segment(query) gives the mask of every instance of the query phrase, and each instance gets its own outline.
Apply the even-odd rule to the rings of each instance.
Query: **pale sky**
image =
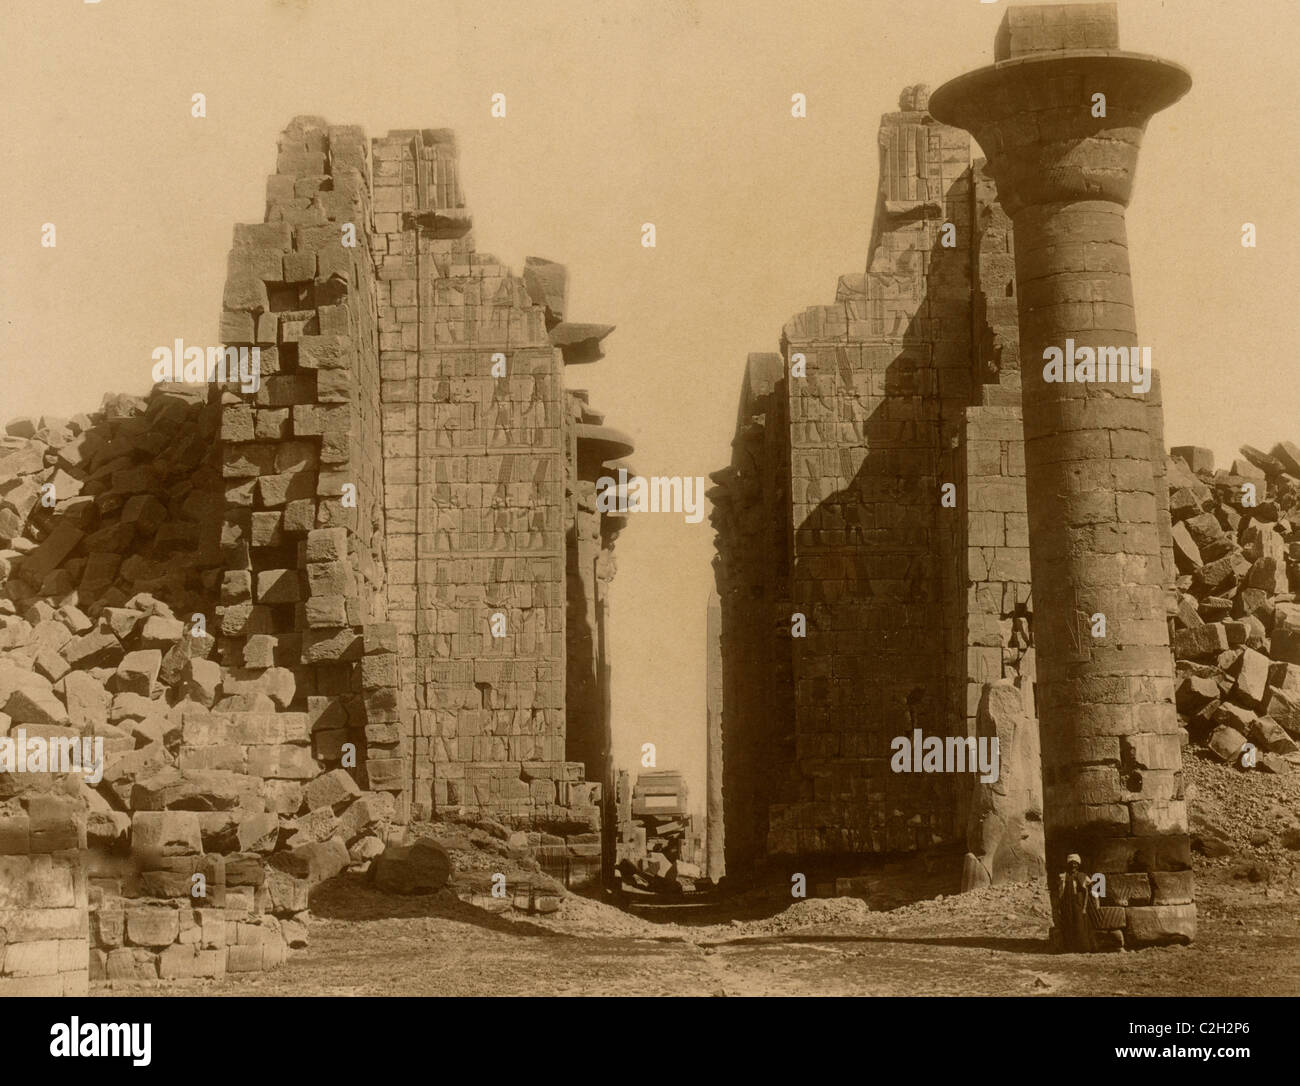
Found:
[[[0,275],[0,416],[94,410],[105,391],[147,391],[152,348],[173,342],[214,343],[232,223],[261,220],[265,176],[274,169],[276,134],[298,112],[365,127],[370,136],[406,126],[455,128],[478,247],[519,269],[528,254],[569,265],[571,319],[616,324],[604,362],[568,371],[570,387],[589,387],[594,406],[638,441],[632,462],[643,475],[705,475],[727,463],[745,354],[776,349],[782,324],[804,306],[833,301],[837,275],[864,268],[876,187],[878,122],[907,83],[938,83],[990,60],[1003,5],[966,0],[840,0],[836,2],[644,0],[403,2],[399,0],[6,0],[0,12],[0,115],[9,152],[0,179],[0,224],[8,243]],[[1195,80],[1190,96],[1151,123],[1129,220],[1140,331],[1163,375],[1168,443],[1208,444],[1225,464],[1239,445],[1300,439],[1300,382],[1295,375],[1298,212],[1291,182],[1300,172],[1292,115],[1300,97],[1294,0],[1120,0],[1122,46],[1183,62]],[[670,514],[635,515],[618,543],[612,615],[616,762],[634,770],[641,742],[657,743],[660,767],[685,769],[697,803],[704,787],[704,613],[712,578],[712,527]],[[1244,221],[1258,224],[1259,248],[1241,248]],[[641,223],[657,224],[657,249],[640,246]],[[40,247],[42,223],[57,224],[57,249]],[[792,93],[807,95],[807,119],[790,117]],[[489,116],[494,92],[507,94],[507,118]],[[194,92],[207,95],[207,118],[189,116]]]

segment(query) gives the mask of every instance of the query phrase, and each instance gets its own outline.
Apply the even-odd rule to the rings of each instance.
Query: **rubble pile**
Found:
[[[89,960],[90,980],[134,981],[274,968],[289,948],[306,944],[307,889],[351,865],[362,866],[382,849],[381,829],[393,812],[390,794],[364,793],[343,769],[324,770],[312,755],[311,712],[302,711],[294,670],[222,668],[211,632],[222,575],[221,525],[225,500],[217,443],[221,392],[159,383],[147,397],[109,395],[94,415],[13,420],[0,441],[0,739],[9,741],[11,764],[0,761],[0,856],[15,887],[0,903],[14,912],[8,942],[26,949],[7,958],[6,974],[50,992],[65,959]],[[77,774],[54,775],[30,753],[43,741],[73,741],[102,755],[102,763]],[[83,926],[75,930],[43,902],[80,907]],[[86,850],[83,878],[73,850]]]
[[[692,817],[688,810],[687,787],[682,775],[674,770],[640,774],[629,794],[626,772],[621,774],[618,791],[619,809],[618,871],[626,884],[634,888],[659,893],[677,894],[711,886],[695,861],[699,840],[692,833]]]
[[[1216,470],[1210,449],[1175,447],[1167,465],[1174,554],[1178,573],[1171,642],[1176,662],[1176,698],[1180,718],[1192,742],[1203,747],[1219,761],[1262,772],[1284,774],[1300,766],[1300,554],[1300,446],[1282,441],[1267,453],[1246,445],[1228,470]]]

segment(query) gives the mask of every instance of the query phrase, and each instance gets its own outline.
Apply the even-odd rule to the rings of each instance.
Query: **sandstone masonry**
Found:
[[[609,326],[565,322],[565,268],[533,257],[520,277],[474,248],[450,132],[404,130],[370,142],[360,129],[299,116],[282,133],[262,223],[235,226],[220,319],[221,342],[260,353],[260,386],[157,384],[147,397],[109,396],[95,415],[13,420],[0,447],[0,732],[102,739],[106,758],[102,783],[23,772],[0,776],[0,986],[11,992],[77,993],[89,979],[131,982],[272,968],[305,940],[309,889],[346,868],[363,870],[416,819],[476,818],[569,886],[600,879],[609,743],[607,621],[613,541],[625,520],[595,511],[593,479],[632,446],[564,382],[564,366],[595,361]]]

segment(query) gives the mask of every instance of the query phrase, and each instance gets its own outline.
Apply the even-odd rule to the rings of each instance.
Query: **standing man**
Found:
[[[1092,914],[1096,908],[1089,879],[1082,869],[1082,861],[1079,854],[1071,853],[1066,858],[1066,871],[1058,877],[1057,894],[1059,904],[1062,941],[1066,952],[1089,952],[1095,949],[1093,934]]]

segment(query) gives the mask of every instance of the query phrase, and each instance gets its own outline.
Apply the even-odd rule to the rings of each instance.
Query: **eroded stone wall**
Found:
[[[552,346],[552,309],[493,259],[472,250],[449,133],[398,133],[371,145],[360,129],[299,116],[282,133],[262,223],[235,226],[219,328],[223,348],[175,350],[187,383],[157,383],[148,397],[110,396],[93,416],[13,420],[0,449],[0,735],[101,742],[103,778],[54,789],[24,766],[0,777],[0,982],[29,991],[78,992],[88,979],[134,982],[273,968],[305,940],[309,889],[346,868],[363,871],[413,817],[479,817],[529,829],[518,846],[566,880],[600,874],[599,787],[565,751],[565,556],[575,493],[565,484],[577,451],[560,369],[568,349],[591,361],[590,325]],[[507,635],[490,637],[489,615],[501,612]],[[605,559],[616,529],[598,525]],[[614,571],[609,560],[593,574],[606,583]]]

